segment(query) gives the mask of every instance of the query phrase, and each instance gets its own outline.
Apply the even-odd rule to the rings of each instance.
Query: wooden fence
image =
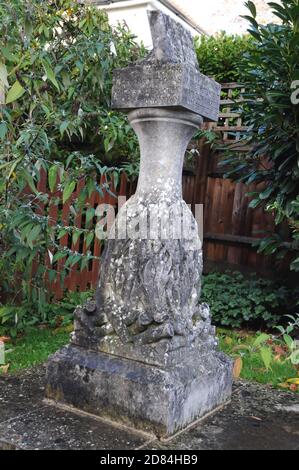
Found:
[[[86,239],[83,232],[75,241],[71,231],[55,241],[60,250],[68,249],[75,253],[85,253],[90,252],[93,258],[89,262],[86,268],[81,271],[80,267],[78,263],[69,268],[69,274],[62,280],[61,275],[66,258],[62,258],[52,265],[49,254],[47,256],[45,262],[48,269],[56,272],[55,280],[48,280],[49,288],[54,295],[56,299],[62,298],[65,290],[74,291],[84,291],[95,288],[99,270],[100,257],[103,246],[101,241],[94,237],[91,244],[87,248]],[[97,219],[93,217],[88,221],[86,217],[86,210],[81,210],[74,218],[71,208],[73,201],[77,199],[85,184],[85,178],[81,178],[78,182],[75,190],[69,200],[62,204],[62,192],[56,188],[52,194],[48,186],[48,178],[46,172],[42,169],[37,187],[38,191],[49,194],[50,204],[39,203],[37,210],[38,214],[47,216],[49,225],[53,226],[70,227],[73,225],[79,229],[91,231],[94,227]],[[108,204],[117,207],[117,196],[127,196],[127,192],[133,193],[133,185],[127,181],[125,174],[122,174],[119,185],[116,191],[112,184],[109,190],[105,189],[107,185],[105,176],[102,176],[99,185],[102,189],[102,195],[95,190],[86,201],[85,208],[91,208],[96,209],[99,204]],[[33,266],[33,276],[38,268],[38,263],[36,260]],[[57,204],[57,198],[61,202]],[[55,254],[51,252],[51,257]]]
[[[274,267],[274,259],[258,254],[252,246],[253,241],[262,236],[261,231],[275,232],[275,227],[273,215],[264,213],[262,209],[252,209],[248,207],[249,201],[248,192],[259,190],[257,186],[253,184],[249,187],[224,178],[217,164],[220,154],[213,153],[209,145],[203,140],[197,142],[192,142],[191,146],[198,151],[194,170],[185,170],[183,176],[183,196],[186,202],[194,209],[196,204],[204,204],[204,260],[206,269],[217,268],[234,268],[242,271],[253,270],[260,272],[268,272]],[[236,84],[225,84],[222,88],[222,94],[220,118],[218,123],[211,123],[207,126],[218,132],[224,145],[234,142],[237,147],[240,138],[248,130],[243,125],[240,115],[231,109],[242,99],[243,88]],[[65,279],[62,288],[60,275],[65,259],[60,259],[56,264],[57,275],[55,281],[51,283],[51,288],[57,299],[62,298],[64,289],[72,291],[78,290],[83,291],[96,286],[99,267],[99,259],[93,259],[81,273],[77,265],[73,266],[71,272]],[[63,205],[40,206],[39,211],[49,216],[49,223],[56,224],[59,220],[66,225],[70,225],[71,215],[70,207],[73,199],[77,197],[84,186],[85,180],[81,179],[72,198]],[[97,192],[92,194],[87,202],[88,206],[95,208],[101,203],[116,205],[117,201],[110,193],[104,190],[103,197]],[[66,234],[59,241],[60,247],[67,247],[74,251],[83,253],[87,251],[84,241],[81,236],[74,244],[70,235]],[[118,189],[111,188],[116,194],[129,197],[135,190],[135,184],[129,183],[123,173]],[[85,214],[81,213],[76,216],[74,223],[77,227],[82,229],[91,228],[95,221],[94,219],[86,223]],[[93,242],[88,248],[95,257],[99,258],[102,248],[100,242],[95,238]],[[39,184],[38,189],[43,192],[49,192],[47,185],[47,175],[43,172]],[[237,101],[233,98],[236,93],[240,95]],[[61,198],[61,194],[58,190],[56,196]],[[240,151],[247,151],[248,149],[240,149]],[[105,182],[102,177],[101,183]],[[50,267],[49,258],[47,262]]]
[[[218,165],[221,155],[221,151],[214,152],[206,142],[202,141],[198,143],[199,156],[194,174],[184,175],[184,197],[189,204],[204,204],[204,259],[206,268],[233,268],[243,270],[253,270],[263,273],[269,273],[274,265],[274,257],[265,256],[258,254],[252,244],[257,238],[261,238],[266,231],[272,233],[276,230],[273,214],[265,213],[262,208],[253,209],[249,208],[250,199],[246,194],[255,191],[260,191],[262,187],[255,184],[248,186],[242,183],[236,183],[229,179],[224,179],[224,172]],[[240,144],[240,140],[243,136],[246,138],[247,127],[243,125],[241,116],[236,110],[239,102],[244,101],[243,95],[245,91],[241,85],[231,83],[222,85],[222,94],[220,108],[220,114],[218,123],[210,123],[206,126],[219,134],[219,140],[224,152],[227,145],[232,146],[240,152],[248,152],[251,148]]]

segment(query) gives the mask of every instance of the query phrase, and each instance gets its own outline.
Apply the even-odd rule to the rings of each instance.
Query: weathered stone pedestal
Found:
[[[226,357],[220,353],[201,357],[195,350],[193,356],[183,362],[172,367],[164,368],[99,352],[90,351],[71,345],[61,350],[52,357],[48,367],[48,373],[47,396],[59,402],[68,404],[85,411],[148,432],[152,432],[160,437],[169,436],[227,401],[231,393],[231,372],[229,363]]]
[[[184,155],[189,141],[205,119],[215,119],[215,111],[219,104],[219,85],[198,72],[191,38],[185,30],[163,14],[154,12],[151,16],[154,45],[154,51],[149,58],[135,66],[116,72],[113,94],[114,108],[126,110],[130,122],[139,138],[141,153],[140,172],[136,194],[121,208],[103,254],[96,301],[75,310],[75,328],[70,344],[50,358],[48,365],[47,397],[88,412],[164,436],[169,436],[227,401],[230,397],[232,384],[232,363],[226,356],[218,351],[215,330],[211,325],[209,306],[200,303],[202,252],[196,221],[182,197],[182,171]],[[197,88],[189,92],[187,79],[190,75]],[[156,77],[160,77],[158,85],[153,87]]]

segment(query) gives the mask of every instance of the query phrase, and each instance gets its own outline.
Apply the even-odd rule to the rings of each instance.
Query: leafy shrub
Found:
[[[238,35],[229,35],[222,31],[220,34],[211,37],[203,36],[195,39],[195,46],[200,69],[203,74],[210,76],[220,83],[239,82],[243,80],[242,68],[240,66],[245,54],[251,49],[253,42],[249,35],[240,36]]]
[[[94,208],[86,206],[86,201],[92,192],[96,191],[103,195],[103,187],[98,184],[100,175],[106,176],[105,185],[119,182],[122,162],[134,174],[134,163],[138,158],[137,139],[124,115],[110,110],[112,75],[114,68],[122,67],[143,56],[145,50],[136,44],[134,37],[125,27],[110,28],[106,14],[94,7],[71,0],[42,1],[36,0],[13,0],[0,3],[0,245],[3,266],[0,265],[1,281],[1,290],[10,291],[12,303],[24,300],[27,310],[30,303],[35,310],[36,298],[47,301],[47,281],[55,278],[55,263],[64,257],[64,270],[60,279],[77,263],[82,271],[88,264],[91,255],[81,256],[67,248],[62,252],[58,239],[68,233],[74,242],[83,237],[87,249],[93,242],[94,230],[79,231],[71,224],[67,228],[61,220],[61,202],[56,192],[57,180],[65,202],[70,199],[79,179],[86,178],[85,188],[77,199],[73,198],[70,210],[74,221],[78,213],[83,211],[87,221],[93,220]],[[42,206],[57,206],[59,221],[53,225],[46,211],[43,215],[38,208]],[[49,194],[38,190],[41,171],[48,175]],[[34,259],[39,265],[33,280],[32,270]],[[45,263],[49,256],[51,263]]]
[[[278,327],[282,334],[278,336],[275,328],[271,334],[241,330],[238,331],[221,327],[217,329],[217,333],[220,343],[220,348],[234,359],[234,364],[233,373],[234,377],[241,377],[245,379],[271,385],[298,393],[299,389],[298,365],[299,357],[298,342],[293,337],[298,326],[298,316],[289,316],[284,320],[286,327]]]
[[[202,300],[210,305],[212,314],[213,321],[219,325],[235,327],[248,326],[258,327],[265,326],[269,327],[278,324],[284,314],[294,312],[299,298],[299,290],[296,291],[272,281],[251,276],[247,278],[238,272],[227,273],[209,273],[203,277]]]
[[[249,205],[254,208],[259,206],[274,214],[276,224],[288,223],[293,236],[291,246],[284,244],[286,237],[278,233],[264,239],[260,245],[260,251],[269,254],[278,253],[282,258],[288,251],[292,256],[291,269],[299,271],[299,165],[299,106],[291,97],[299,78],[299,11],[298,0],[283,0],[279,3],[270,2],[274,14],[281,20],[281,24],[264,26],[257,22],[255,4],[248,0],[249,16],[246,17],[250,24],[250,32],[254,41],[254,47],[248,51],[243,70],[249,103],[244,102],[238,104],[243,114],[243,123],[249,127],[245,145],[252,145],[252,151],[240,154],[232,151],[223,163],[231,167],[226,176],[247,184],[263,184],[263,190],[252,193],[253,199]]]
[[[113,29],[109,26],[107,15],[103,11],[89,5],[82,5],[74,0],[41,1],[37,0],[12,0],[8,2],[0,2],[0,85],[2,102],[1,113],[0,136],[5,153],[16,159],[33,158],[37,152],[50,159],[67,159],[67,152],[76,150],[94,154],[100,159],[126,161],[136,154],[138,148],[134,133],[128,125],[124,115],[110,110],[110,104],[113,68],[124,66],[142,56],[146,51],[137,45],[132,34],[124,26]]]
[[[67,293],[64,299],[58,302],[48,303],[44,298],[41,302],[40,298],[35,299],[36,303],[30,302],[24,302],[20,305],[8,304],[4,306],[0,306],[0,325],[4,331],[14,338],[20,333],[35,325],[40,324],[48,325],[52,327],[57,327],[69,325],[73,320],[73,313],[77,305],[84,304],[88,298],[92,295],[92,292],[87,291],[82,293],[74,292]]]

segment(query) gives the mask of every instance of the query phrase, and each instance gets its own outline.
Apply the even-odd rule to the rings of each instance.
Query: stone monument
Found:
[[[128,113],[128,118],[139,139],[141,152],[140,173],[136,192],[121,209],[113,227],[113,235],[107,242],[102,258],[96,300],[76,309],[74,331],[69,345],[56,353],[49,359],[47,375],[47,397],[88,412],[162,436],[169,436],[226,402],[230,398],[232,383],[232,362],[218,350],[215,329],[211,325],[209,306],[200,302],[202,263],[202,251],[196,222],[182,198],[182,171],[184,155],[190,139],[205,120],[217,121],[221,86],[199,72],[191,35],[179,24],[160,12],[150,12],[150,21],[154,47],[149,57],[126,68],[115,71],[112,98],[112,108]]]

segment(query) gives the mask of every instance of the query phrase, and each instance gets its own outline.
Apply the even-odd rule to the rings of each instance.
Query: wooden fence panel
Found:
[[[72,204],[79,195],[86,183],[85,178],[80,179],[70,199],[64,203],[62,201],[62,193],[59,189],[59,179],[57,178],[56,187],[52,193],[48,186],[48,177],[45,171],[41,170],[39,181],[37,185],[38,191],[49,195],[49,204],[38,203],[36,211],[39,215],[48,216],[48,225],[53,226],[70,227],[74,226],[78,229],[87,230],[93,230],[97,221],[97,217],[95,216],[87,222],[86,217],[86,208],[92,208],[96,210],[99,204],[106,204],[113,205],[117,210],[117,195],[126,196],[127,191],[132,191],[134,186],[127,181],[126,175],[122,175],[119,187],[116,189],[113,184],[109,186],[109,191],[105,175],[100,178],[99,185],[103,191],[103,196],[98,191],[94,191],[87,199],[83,210],[82,210],[75,215],[71,209]],[[55,241],[60,249],[69,249],[73,252],[84,254],[88,252],[94,257],[89,263],[81,272],[79,262],[69,268],[68,274],[62,279],[62,273],[66,261],[66,257],[59,259],[56,263],[52,264],[52,259],[55,253],[46,254],[45,264],[49,270],[56,271],[56,276],[54,280],[50,280],[48,274],[46,279],[49,289],[56,299],[62,298],[65,291],[84,291],[96,287],[103,242],[94,236],[91,244],[87,247],[84,233],[81,233],[79,237],[73,237],[71,231],[59,238],[57,232]],[[34,260],[32,271],[32,275],[36,274],[40,260]],[[116,196],[112,196],[115,191]]]

